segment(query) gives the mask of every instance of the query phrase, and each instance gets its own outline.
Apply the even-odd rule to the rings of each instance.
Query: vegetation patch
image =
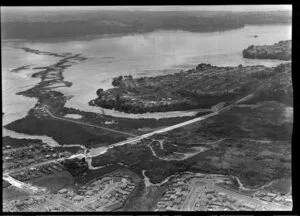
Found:
[[[74,182],[73,178],[71,174],[67,172],[62,172],[62,173],[51,175],[44,176],[33,180],[29,182],[35,186],[46,188],[48,190],[52,193],[56,193],[58,191],[63,188],[70,188],[74,187]]]
[[[281,65],[275,68],[270,68],[262,66],[258,66],[218,67],[207,64],[199,64],[196,68],[178,73],[153,77],[143,77],[134,79],[131,75],[118,77],[113,79],[112,84],[115,87],[104,91],[101,89],[97,89],[97,98],[88,102],[92,106],[98,106],[109,109],[113,109],[128,113],[139,113],[156,112],[179,111],[197,109],[202,112],[208,112],[217,110],[221,108],[226,104],[231,103],[248,95],[255,93],[255,98],[261,97],[266,100],[271,92],[273,95],[267,100],[272,100],[275,98],[279,101],[284,101],[290,103],[292,94],[290,64]]]
[[[41,145],[43,144],[42,140],[34,139],[20,139],[14,138],[7,136],[3,137],[2,140],[3,146],[7,146],[7,145],[11,147],[12,148],[25,147],[30,145],[31,144],[41,144]]]
[[[25,117],[25,118],[17,120],[5,126],[7,129],[22,133],[33,135],[46,135],[53,138],[56,141],[61,144],[76,144],[80,143],[88,147],[92,147],[93,144],[97,144],[102,143],[105,145],[118,142],[124,140],[124,135],[116,135],[115,132],[112,136],[110,133],[104,134],[105,131],[98,129],[93,133],[88,129],[78,124],[61,120],[53,119],[40,119],[30,114]],[[100,135],[94,134],[100,131]]]

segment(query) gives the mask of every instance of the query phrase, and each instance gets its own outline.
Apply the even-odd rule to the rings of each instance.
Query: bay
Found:
[[[75,38],[68,41],[46,41],[42,42],[26,41],[16,41],[2,42],[3,65],[2,70],[4,75],[2,79],[5,117],[10,116],[6,123],[25,115],[34,104],[36,100],[14,95],[21,90],[25,90],[40,80],[30,77],[34,70],[20,71],[16,73],[9,72],[12,69],[26,65],[45,66],[55,63],[55,57],[27,53],[15,47],[24,47],[58,53],[70,52],[74,53],[80,53],[89,59],[65,70],[64,74],[65,80],[73,83],[72,87],[56,89],[73,98],[67,101],[66,106],[76,108],[81,110],[123,117],[135,117],[122,113],[89,106],[88,102],[96,97],[96,91],[100,88],[106,89],[111,87],[112,78],[117,76],[130,74],[134,77],[151,76],[173,73],[192,68],[201,63],[208,63],[218,66],[257,65],[275,66],[285,61],[273,60],[266,60],[246,59],[242,58],[242,50],[253,44],[258,45],[272,44],[282,40],[291,39],[291,25],[248,25],[243,28],[225,31],[204,33],[200,33],[181,31],[157,31],[149,33],[124,35],[102,36],[81,40]]]

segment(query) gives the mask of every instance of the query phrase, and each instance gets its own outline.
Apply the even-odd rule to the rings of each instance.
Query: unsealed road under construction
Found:
[[[135,142],[139,141],[143,139],[148,139],[155,134],[164,133],[193,123],[201,121],[213,116],[217,115],[221,112],[223,112],[233,107],[237,104],[250,98],[253,94],[250,94],[238,100],[234,103],[209,114],[189,120],[178,124],[173,125],[168,127],[139,136],[129,133],[103,127],[91,124],[78,121],[55,116],[44,106],[45,111],[53,118],[57,119],[71,122],[87,126],[98,128],[109,131],[127,135],[135,137],[133,138],[113,144],[107,147],[107,149],[112,148],[115,146],[118,146]],[[97,151],[97,149],[92,149],[99,153],[93,154],[91,151],[87,157],[95,157],[102,154],[107,151]]]

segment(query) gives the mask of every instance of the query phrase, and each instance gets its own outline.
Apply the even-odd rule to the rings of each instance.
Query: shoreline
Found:
[[[33,135],[22,133],[16,132],[12,130],[7,129],[3,127],[2,130],[3,136],[7,136],[12,138],[21,139],[31,139],[36,140],[36,139],[40,140],[45,143],[51,147],[63,147],[63,146],[59,144],[51,137],[44,135]]]
[[[57,41],[62,42],[68,41],[71,39],[75,41],[83,41],[88,40],[86,41],[92,40],[110,37],[111,38],[126,36],[143,34],[147,34],[151,33],[164,31],[165,32],[173,32],[175,31],[197,33],[208,33],[221,32],[232,31],[243,28],[247,25],[245,23],[244,25],[240,27],[236,27],[228,29],[218,29],[201,31],[197,30],[193,31],[192,30],[172,29],[155,29],[147,31],[136,31],[128,33],[127,32],[119,33],[94,34],[90,35],[80,36],[71,36],[47,38],[42,39],[16,38],[3,39],[2,42],[31,42],[29,41],[38,42],[48,42],[50,43],[55,41],[56,43]],[[283,25],[281,24],[292,25],[289,23],[277,23],[275,24],[261,24],[264,25]]]
[[[273,67],[267,67],[259,65],[253,66],[220,67],[205,63],[201,63],[192,69],[177,73],[150,77],[133,78],[132,76],[121,76],[114,78],[112,84],[115,87],[105,90],[99,88],[95,94],[96,98],[90,101],[88,105],[98,107],[104,114],[108,113],[115,116],[145,117],[150,115],[156,118],[163,115],[165,117],[193,116],[199,113],[212,112],[217,109],[223,107],[225,103],[233,101],[249,92],[251,88],[248,87],[245,82],[238,87],[233,83],[241,79],[237,74],[250,72],[255,70],[259,71],[264,71],[273,70]],[[225,79],[227,74],[235,74],[228,80],[228,84],[220,89],[210,88],[215,85],[211,79],[215,76],[220,76],[220,79]],[[246,74],[243,78],[248,78]]]
[[[96,34],[81,36],[72,36],[58,37],[52,38],[36,39],[18,38],[14,38],[2,39],[2,43],[26,42],[47,42],[52,43],[59,41],[59,42],[63,42],[70,41],[70,39],[74,40],[75,41],[81,41],[88,40],[86,41],[92,40],[110,37],[110,38],[126,36],[142,34],[147,34],[162,31],[170,31],[168,32],[181,31],[195,33],[206,33],[223,32],[232,31],[245,28],[245,27],[252,26],[276,26],[280,25],[291,26],[292,24],[293,23],[279,22],[278,23],[274,23],[254,24],[244,24],[244,25],[240,27],[236,27],[228,29],[223,29],[225,30],[219,29],[213,30],[207,31],[209,30],[203,31],[192,31],[177,29],[170,30],[166,29],[157,29],[146,31],[138,31],[129,33],[123,32],[125,33],[112,33],[100,34]]]
[[[133,113],[128,113],[112,109],[108,109],[100,107],[95,108],[99,108],[99,112],[101,110],[103,115],[119,118],[141,119],[162,119],[169,118],[188,117],[192,117],[200,113],[209,113],[213,110],[210,109],[206,110],[204,110],[201,108],[182,111],[177,111],[157,112],[149,112],[137,114]]]
[[[28,96],[38,98],[39,102],[38,102],[36,107],[32,111],[33,115],[39,114],[42,120],[49,120],[49,116],[42,117],[41,113],[47,113],[43,111],[43,106],[47,106],[51,112],[54,116],[58,113],[58,119],[64,120],[60,118],[61,113],[65,114],[70,112],[70,109],[61,110],[65,108],[64,105],[67,98],[62,94],[60,94],[48,88],[51,82],[45,81],[45,77],[49,76],[49,69],[51,73],[55,72],[54,80],[60,82],[66,82],[62,74],[64,70],[65,66],[65,58],[68,58],[73,57],[77,59],[78,55],[72,55],[70,54],[66,57],[64,56],[62,60],[55,64],[50,66],[41,68],[43,71],[38,72],[33,75],[41,78],[41,83],[40,81],[38,88],[37,86],[24,92],[20,92],[19,94]],[[236,104],[240,102],[244,102],[243,99],[247,99],[253,96],[253,92],[250,94],[244,95],[242,100],[241,97],[236,100],[235,104],[226,105],[221,107],[213,112],[206,115],[195,118],[176,124],[174,123],[170,126],[148,133],[139,135],[134,138],[121,141],[104,147],[95,148],[101,150],[98,152],[92,152],[88,154],[86,153],[80,156],[83,157],[90,158],[90,163],[92,166],[92,157],[97,157],[98,155],[105,154],[109,148],[113,148],[116,146],[124,145],[129,143],[134,144],[142,139],[147,138],[155,134],[160,133],[164,133],[171,130],[199,121],[218,114],[231,108]],[[84,116],[88,114],[79,110],[78,112],[83,114],[82,116],[87,117],[82,121],[87,125],[86,121],[94,116]],[[255,69],[256,72],[261,72],[261,67]],[[254,68],[248,67],[246,71],[252,71]],[[43,94],[40,91],[41,89],[46,90]],[[93,169],[101,169],[98,167],[93,167]],[[69,143],[70,145],[74,145],[73,143]],[[83,144],[89,145],[89,143],[85,143]],[[51,117],[49,121],[53,120]],[[63,147],[62,144],[58,146]],[[100,118],[103,120],[103,116]],[[74,120],[68,120],[69,122]],[[73,157],[77,157],[74,154]],[[50,95],[50,99],[48,98]]]

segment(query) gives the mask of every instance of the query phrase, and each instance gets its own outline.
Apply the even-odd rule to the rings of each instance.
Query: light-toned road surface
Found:
[[[90,157],[95,157],[102,154],[106,152],[107,149],[112,148],[115,146],[118,146],[131,143],[137,142],[143,139],[148,139],[155,134],[164,133],[181,127],[197,122],[204,120],[213,116],[217,115],[221,112],[225,111],[232,108],[233,107],[237,104],[253,95],[254,94],[250,94],[235,102],[235,103],[222,108],[221,109],[209,114],[199,117],[180,123],[172,126],[168,127],[152,132],[126,140],[109,146],[105,151],[101,152],[98,154],[90,154]]]
[[[35,192],[43,191],[47,191],[43,188],[34,186],[30,184],[25,183],[13,178],[7,174],[3,174],[3,180],[5,180],[9,182],[9,183],[17,188],[22,189],[27,191],[37,193]]]
[[[109,146],[107,149],[112,148],[115,146],[118,146],[135,142],[137,142],[143,139],[147,139],[155,134],[164,133],[181,127],[197,122],[201,121],[213,116],[217,115],[221,112],[229,109],[233,107],[235,105],[230,105],[228,106],[223,108],[215,112],[199,117],[183,122],[172,126],[161,129],[156,131],[139,136],[123,141],[117,143]],[[91,154],[91,157],[95,157],[102,154],[106,152],[107,151],[104,151],[98,154]]]
[[[164,147],[164,140],[158,140],[158,141],[160,145],[160,147],[163,151]]]
[[[248,99],[252,94],[244,97],[233,104],[229,105],[214,112],[206,115],[189,120],[172,126],[161,129],[156,131],[139,136],[130,140],[129,140],[122,142],[123,144],[136,141],[150,137],[154,135],[155,134],[164,133],[178,128],[204,120],[211,117],[219,114],[219,113],[227,110],[230,109],[240,102],[244,100],[246,98]],[[117,143],[116,145],[118,145]]]
[[[219,113],[227,110],[230,109],[240,102],[245,100],[252,96],[254,94],[251,94],[246,96],[235,102],[235,103],[222,108],[212,113],[199,117],[180,123],[155,131],[139,136],[125,132],[118,131],[116,130],[110,129],[95,125],[78,121],[55,116],[48,110],[46,106],[44,106],[44,110],[53,118],[57,119],[71,122],[87,126],[98,128],[105,130],[110,131],[117,133],[133,136],[133,138],[128,139],[111,145],[109,146],[104,150],[103,150],[96,154],[92,152],[87,156],[90,157],[95,157],[99,155],[104,154],[109,148],[113,148],[113,147],[131,143],[137,142],[143,139],[148,139],[155,134],[164,133],[193,123],[198,122],[219,114]]]
[[[81,207],[78,205],[76,205],[71,202],[61,198],[57,195],[54,195],[52,199],[50,200],[51,199],[47,199],[53,203],[60,205],[66,208],[76,212],[77,211],[87,211],[86,209]]]
[[[161,160],[168,161],[179,161],[186,160],[186,159],[194,156],[195,155],[200,153],[204,151],[204,148],[200,147],[200,150],[198,146],[198,150],[196,149],[197,147],[194,147],[195,152],[183,153],[175,153],[177,154],[177,157],[174,154],[170,156],[174,156],[172,157],[161,157],[157,155],[155,151],[151,145],[151,144],[153,141],[147,145],[150,149],[152,153],[153,156]],[[181,157],[177,158],[179,156]]]
[[[200,192],[203,193],[203,187],[200,187],[196,185],[196,182],[201,180],[197,179],[192,179],[191,182],[191,190],[187,197],[187,199],[185,200],[181,209],[183,211],[193,211],[193,207],[195,203]]]

